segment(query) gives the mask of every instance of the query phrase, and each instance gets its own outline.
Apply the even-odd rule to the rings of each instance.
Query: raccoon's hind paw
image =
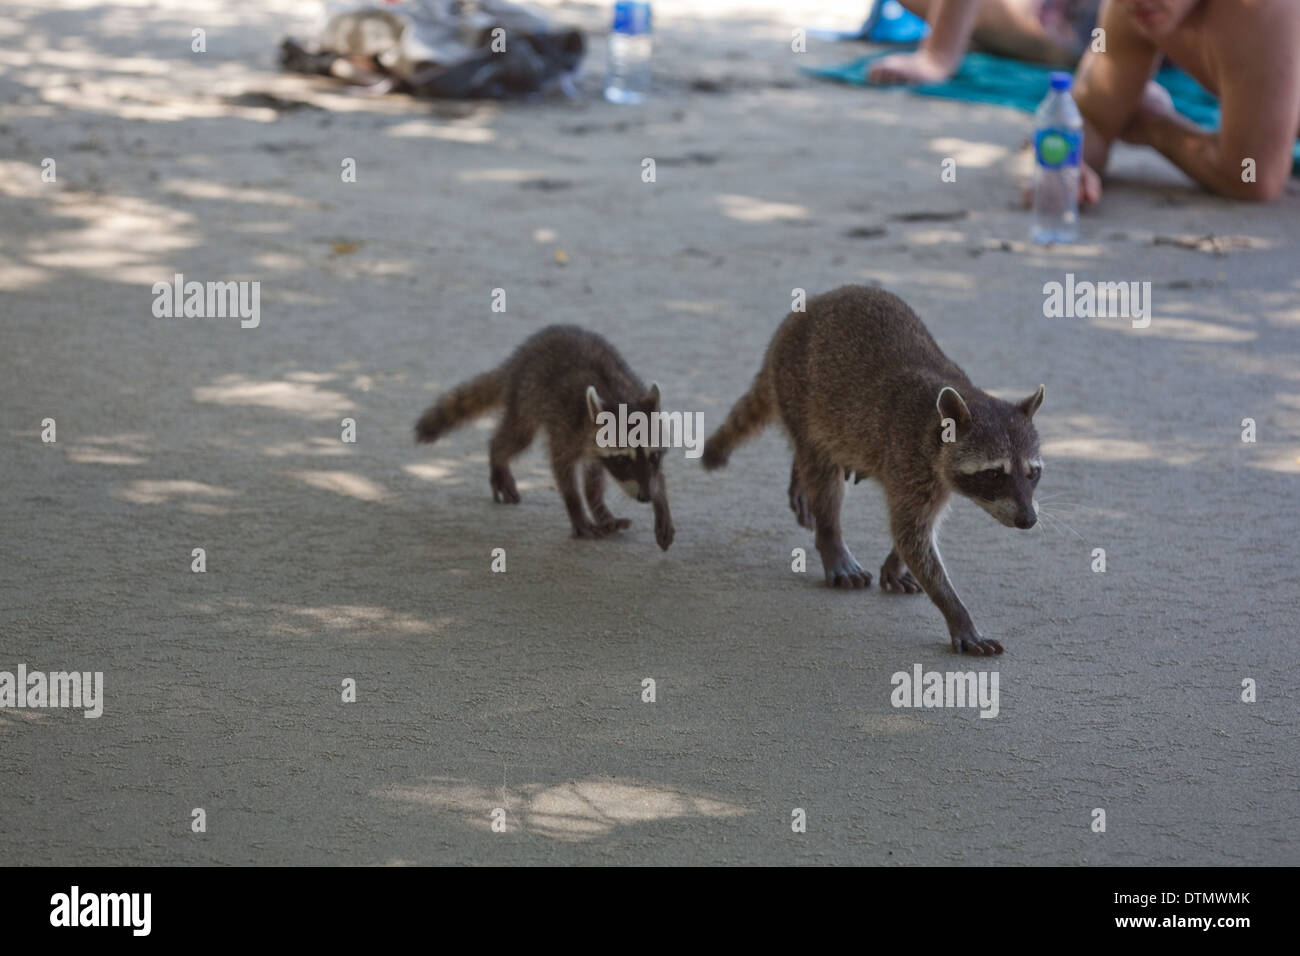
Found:
[[[953,633],[951,639],[954,652],[982,656],[1000,654],[1004,652],[1004,648],[998,641],[984,638],[972,627],[968,631]]]
[[[879,580],[881,589],[887,592],[912,594],[921,593],[922,588],[909,571],[904,570],[900,573],[893,572],[886,567],[881,568]]]
[[[508,467],[501,466],[491,468],[490,481],[494,502],[512,504],[518,504],[522,499],[517,489],[513,476]]]
[[[887,592],[912,594],[921,592],[922,588],[894,552],[890,553],[881,567],[879,574],[879,581],[881,589]]]
[[[826,582],[830,587],[859,589],[871,587],[872,575],[861,566],[846,548],[841,548],[838,554],[832,556],[829,560],[823,555]]]

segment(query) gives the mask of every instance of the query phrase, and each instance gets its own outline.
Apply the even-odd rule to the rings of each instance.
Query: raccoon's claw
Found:
[[[890,559],[886,559],[879,572],[879,581],[881,589],[887,592],[912,594],[922,592],[921,586],[901,562],[895,562]]]
[[[619,518],[615,517],[608,509],[604,502],[600,501],[591,506],[591,516],[596,527],[604,534],[608,534],[627,529],[631,524],[631,519]]]
[[[831,561],[825,561],[825,575],[828,586],[840,588],[869,588],[872,581],[872,575],[867,571],[846,550]]]
[[[906,571],[898,574],[882,569],[880,573],[880,588],[887,592],[912,594],[919,593],[923,590],[920,585],[910,573]]]
[[[953,634],[951,639],[954,652],[971,654],[977,656],[985,656],[1004,653],[1004,648],[998,641],[984,638],[972,629],[969,633],[961,633]]]
[[[586,539],[598,539],[604,537],[608,532],[601,526],[588,522],[583,523],[574,525],[573,530],[575,538]]]
[[[495,467],[491,468],[490,481],[494,502],[512,504],[518,504],[521,499],[511,472],[508,467]]]
[[[830,587],[849,589],[862,589],[869,588],[872,582],[872,575],[864,570],[859,568],[858,572],[836,572],[827,575],[827,582]]]

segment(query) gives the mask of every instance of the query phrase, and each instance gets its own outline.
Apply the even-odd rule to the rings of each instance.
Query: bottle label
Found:
[[[651,4],[642,0],[620,0],[615,3],[613,31],[625,35],[642,35],[651,33]]]
[[[1053,128],[1039,129],[1035,136],[1035,152],[1038,165],[1048,169],[1058,169],[1064,167],[1078,167],[1080,162],[1081,133],[1076,130],[1066,130]]]

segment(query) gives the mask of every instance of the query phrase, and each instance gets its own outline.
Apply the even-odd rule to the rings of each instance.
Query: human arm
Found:
[[[1126,13],[1115,2],[1107,2],[1099,13],[1098,25],[1104,31],[1105,49],[1099,52],[1091,49],[1082,58],[1075,76],[1073,95],[1084,121],[1083,164],[1099,174],[1104,173],[1112,146],[1142,103],[1148,80],[1154,71],[1159,53],[1155,45],[1137,31]]]

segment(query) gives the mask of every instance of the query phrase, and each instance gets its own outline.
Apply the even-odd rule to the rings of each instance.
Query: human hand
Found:
[[[1078,205],[1082,209],[1097,205],[1100,200],[1102,191],[1100,175],[1085,162],[1080,161]]]
[[[1078,191],[1078,205],[1081,210],[1093,207],[1100,202],[1102,191],[1100,175],[1086,163],[1081,161],[1079,170]],[[1034,197],[1033,185],[1024,185],[1021,191],[1021,202],[1023,207],[1027,209],[1033,205]]]

